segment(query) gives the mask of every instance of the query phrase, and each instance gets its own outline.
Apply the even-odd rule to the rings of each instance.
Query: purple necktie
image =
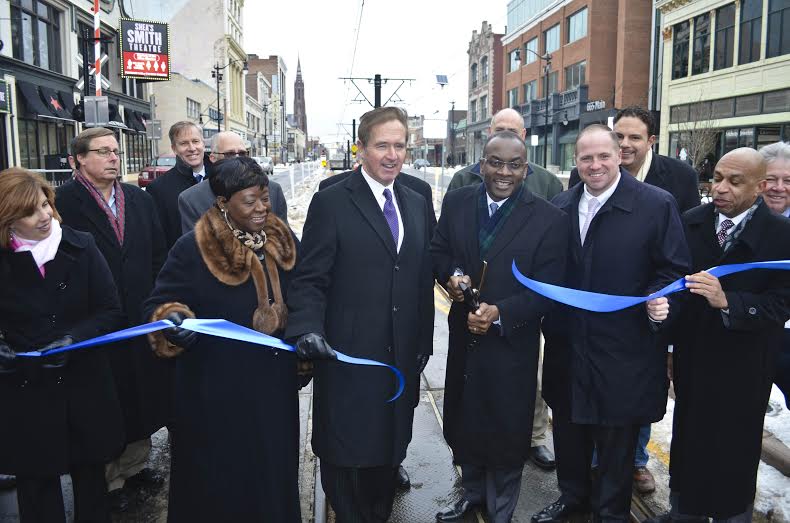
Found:
[[[385,201],[383,208],[383,213],[390,229],[397,249],[399,234],[398,222],[396,209],[392,199],[392,194],[389,188],[383,190]]]

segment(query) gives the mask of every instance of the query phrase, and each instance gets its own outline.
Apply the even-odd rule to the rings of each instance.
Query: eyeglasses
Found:
[[[112,149],[104,147],[106,148],[93,149],[89,149],[90,152],[96,152],[100,156],[106,158],[112,153],[117,157],[121,157],[125,154],[118,149]]]
[[[518,172],[522,170],[526,165],[526,163],[517,161],[507,162],[495,159],[482,158],[482,160],[493,168],[498,171],[502,169],[506,164],[511,172]]]
[[[213,153],[216,155],[221,155],[227,158],[243,157],[247,157],[249,155],[248,151],[244,150],[236,152],[237,151],[230,151],[223,153],[219,152]]]

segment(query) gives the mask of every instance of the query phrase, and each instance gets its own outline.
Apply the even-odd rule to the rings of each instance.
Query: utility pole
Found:
[[[450,130],[450,164],[453,165],[455,164],[454,159],[454,140],[455,130],[454,113],[454,109],[455,103],[453,100],[451,103]]]
[[[377,108],[383,105],[385,106],[396,97],[399,89],[403,86],[406,81],[411,82],[416,80],[409,78],[382,78],[380,74],[375,74],[373,78],[365,77],[340,77],[341,80],[349,80],[357,89],[359,94],[363,100],[355,99],[354,101],[364,101],[371,105],[372,108]],[[382,104],[381,99],[381,86],[389,81],[401,81],[400,85],[395,90],[391,96]],[[374,85],[374,101],[372,102],[365,95],[360,87],[356,84],[356,80],[364,80]],[[403,101],[399,96],[395,101]]]
[[[374,74],[374,108],[378,108],[381,107],[381,88],[382,82],[380,74]]]

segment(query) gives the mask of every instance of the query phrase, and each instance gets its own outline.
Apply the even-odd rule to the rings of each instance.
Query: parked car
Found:
[[[417,169],[426,168],[431,167],[431,166],[430,162],[426,159],[416,159],[413,164],[413,167]]]
[[[269,175],[273,175],[273,162],[271,157],[265,156],[254,157],[254,159],[261,167],[264,173]]]
[[[176,165],[176,156],[173,154],[165,154],[158,157],[149,165],[145,167],[138,175],[138,185],[142,189]]]

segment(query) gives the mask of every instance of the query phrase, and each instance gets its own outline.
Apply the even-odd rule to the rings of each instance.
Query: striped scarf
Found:
[[[74,177],[76,181],[82,184],[94,199],[99,207],[103,210],[117,238],[119,245],[123,245],[124,238],[125,210],[125,199],[121,184],[116,180],[114,181],[115,195],[115,203],[117,212],[117,216],[113,212],[107,201],[104,198],[100,190],[81,173],[79,171]]]
[[[480,259],[484,260],[497,235],[512,212],[515,208],[517,202],[521,197],[524,187],[524,182],[520,185],[519,189],[512,193],[505,203],[490,217],[488,207],[485,183],[481,183],[479,189],[478,204],[479,222],[480,226],[478,239]]]

